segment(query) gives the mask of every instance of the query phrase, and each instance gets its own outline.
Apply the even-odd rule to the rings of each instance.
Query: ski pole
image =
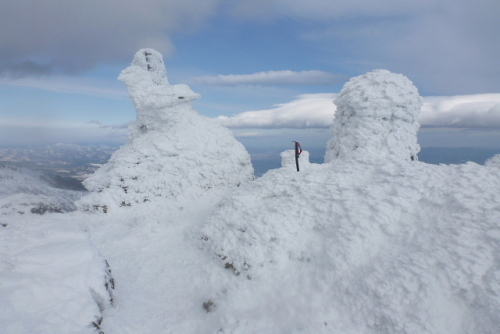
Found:
[[[302,153],[302,149],[298,141],[293,141],[295,144],[295,159],[297,172],[299,172],[299,160],[298,160],[301,153]]]

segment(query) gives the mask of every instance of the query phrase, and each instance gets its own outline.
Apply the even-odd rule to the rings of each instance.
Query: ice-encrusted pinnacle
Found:
[[[109,213],[119,207],[153,204],[156,200],[161,202],[174,211],[183,207],[182,200],[191,201],[202,198],[209,199],[231,188],[253,179],[253,170],[248,152],[234,137],[231,132],[214,121],[198,114],[189,103],[200,96],[184,84],[170,85],[167,80],[161,54],[151,49],[144,49],[136,53],[132,64],[121,72],[119,79],[126,84],[137,113],[137,119],[130,127],[131,131],[129,142],[114,153],[108,163],[86,179],[83,185],[92,193],[80,201],[78,206],[86,210],[98,210]]]
[[[416,88],[408,78],[401,74],[396,74],[386,70],[375,70],[364,75],[353,78],[346,83],[334,102],[337,106],[336,116],[332,128],[332,137],[328,143],[325,161],[329,162],[335,159],[353,158],[359,160],[387,159],[401,161],[416,160],[420,148],[417,142],[417,132],[420,126],[417,120],[421,107],[421,99]]]
[[[157,85],[169,85],[168,79],[166,74],[166,70],[161,53],[150,48],[139,50],[135,55],[132,64],[133,66],[137,66],[145,71],[147,71],[153,82]]]
[[[170,85],[167,78],[165,66],[161,54],[153,49],[141,49],[135,55],[132,64],[121,72],[118,78],[127,86],[130,96],[134,104],[137,114],[137,119],[131,127],[133,136],[137,136],[158,126],[163,123],[174,123],[179,113],[188,113],[193,110],[190,105],[191,101],[195,100],[201,97],[199,94],[195,93],[185,84]]]

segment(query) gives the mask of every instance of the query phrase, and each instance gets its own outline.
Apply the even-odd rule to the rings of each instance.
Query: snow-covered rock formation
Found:
[[[79,202],[79,206],[86,210],[99,209],[106,212],[112,207],[130,206],[159,199],[166,201],[172,206],[174,201],[197,199],[212,191],[234,187],[253,179],[253,170],[249,155],[241,143],[235,140],[231,132],[210,119],[199,115],[191,106],[191,102],[200,97],[186,85],[169,85],[161,54],[152,49],[143,49],[137,52],[131,65],[120,73],[119,79],[126,84],[137,112],[137,119],[131,126],[131,136],[129,142],[114,153],[108,163],[84,181],[84,186],[93,193]]]
[[[386,159],[405,161],[416,160],[420,148],[417,142],[417,132],[419,128],[418,117],[422,103],[417,89],[410,80],[401,74],[392,73],[386,70],[375,70],[364,75],[353,78],[345,85],[335,100],[337,108],[336,115],[332,129],[332,137],[328,143],[325,158],[326,163],[338,158],[354,158],[359,160]]]
[[[283,168],[270,171],[261,178],[243,185],[222,201],[207,221],[198,239],[201,247],[220,263],[221,272],[226,271],[229,282],[211,300],[217,307],[213,314],[220,316],[222,333],[492,333],[500,330],[500,197],[500,175],[494,159],[486,167],[471,163],[460,165],[429,165],[416,161],[408,163],[418,150],[415,121],[419,99],[415,87],[403,76],[384,71],[376,71],[347,82],[338,99],[340,112],[329,146],[326,165],[312,164],[298,173],[287,162]]]

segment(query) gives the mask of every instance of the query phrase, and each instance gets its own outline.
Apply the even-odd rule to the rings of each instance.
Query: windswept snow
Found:
[[[93,193],[79,202],[79,206],[86,210],[99,209],[107,212],[121,206],[131,206],[146,202],[161,200],[164,205],[179,208],[185,204],[174,204],[182,200],[197,201],[213,192],[221,191],[253,179],[253,170],[248,153],[240,142],[235,140],[231,132],[214,121],[199,115],[191,106],[191,101],[201,97],[184,84],[169,85],[161,54],[152,49],[143,49],[136,53],[132,65],[123,71],[119,77],[127,86],[137,112],[137,119],[131,126],[131,138],[129,142],[114,153],[108,163],[84,181],[84,186]]]

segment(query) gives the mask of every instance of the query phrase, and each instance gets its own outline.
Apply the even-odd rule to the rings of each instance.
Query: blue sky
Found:
[[[0,7],[0,145],[69,143],[125,142],[126,125],[136,116],[124,85],[116,79],[121,70],[127,67],[138,49],[150,46],[163,53],[170,83],[186,83],[203,97],[193,105],[201,114],[214,118],[222,115],[233,119],[233,131],[245,144],[257,146],[286,141],[292,137],[323,148],[329,136],[325,114],[316,114],[305,104],[313,97],[324,98],[325,108],[335,107],[329,102],[340,89],[349,78],[380,68],[403,74],[415,83],[428,106],[419,136],[422,146],[467,146],[500,147],[500,34],[500,3],[496,0],[381,0],[377,1],[361,0],[159,0],[125,1],[3,0]],[[256,116],[290,112],[290,122],[243,126],[234,123],[249,111],[257,112]],[[310,116],[312,126],[300,122]]]

